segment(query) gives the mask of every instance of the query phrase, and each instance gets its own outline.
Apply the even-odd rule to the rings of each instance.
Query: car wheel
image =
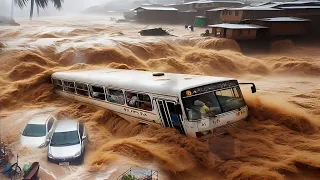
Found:
[[[77,164],[79,165],[83,164],[84,160],[84,153],[82,153],[79,157]]]

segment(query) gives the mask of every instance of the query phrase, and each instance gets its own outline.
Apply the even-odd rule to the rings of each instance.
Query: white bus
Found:
[[[180,133],[195,137],[200,137],[214,132],[215,128],[227,125],[245,119],[248,115],[248,109],[242,95],[239,84],[252,84],[251,90],[254,94],[256,90],[254,83],[238,83],[236,79],[219,77],[196,75],[165,73],[156,73],[145,71],[114,69],[105,69],[103,70],[95,70],[56,72],[52,74],[52,80],[56,93],[62,96],[105,108],[112,110],[127,120],[131,120],[138,121],[144,124],[150,124],[155,123],[167,127],[176,128]]]

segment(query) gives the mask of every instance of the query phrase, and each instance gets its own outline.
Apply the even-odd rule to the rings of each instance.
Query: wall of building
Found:
[[[257,29],[233,29],[231,32],[227,31],[227,37],[235,40],[254,39],[256,38],[256,35]],[[231,37],[228,36],[232,35],[231,36]],[[232,29],[227,29],[230,30]]]
[[[257,30],[258,29],[230,29],[220,28],[216,27],[218,28],[212,28],[212,34],[213,36],[223,38],[227,38],[237,40],[254,39],[256,38]],[[220,33],[217,33],[218,32]]]
[[[267,21],[253,20],[249,20],[251,21],[246,21],[245,24],[254,24],[268,27],[268,34],[267,32],[266,36],[282,36],[299,35],[303,35],[307,33],[310,29],[311,23],[310,21],[302,22],[283,22]]]
[[[220,12],[220,22],[218,23],[235,23],[239,22],[242,18],[243,14],[243,11],[241,10],[236,10],[238,11],[232,10],[224,10]]]
[[[267,21],[266,26],[269,27],[269,36],[277,36],[294,35],[302,35],[306,33],[309,27],[309,22],[268,22]]]
[[[222,38],[226,37],[225,36],[225,32],[226,34],[227,29],[217,27],[213,27],[215,28],[212,28],[212,36]]]
[[[283,14],[282,10],[249,10],[251,11],[248,10],[244,11],[242,16],[242,20],[247,19],[256,19],[267,18],[278,17],[283,16]]]
[[[298,17],[307,19],[311,20],[311,25],[310,30],[308,35],[316,36],[320,36],[320,16],[320,9],[293,9],[289,10],[283,10],[284,17],[285,16]]]
[[[205,15],[207,18],[207,19],[208,24],[212,24],[211,25],[220,23],[220,15],[221,11],[206,11]]]
[[[171,23],[175,23],[179,22],[179,15],[178,11],[158,11],[160,10],[154,11],[149,10],[147,11],[143,11],[137,12],[137,20],[141,22],[145,22],[156,23],[160,22]]]
[[[193,9],[197,10],[203,13],[208,10],[221,7],[234,7],[232,8],[242,7],[245,5],[237,2],[231,2],[233,1],[227,2],[220,2],[216,1],[218,2],[202,3],[200,3],[184,4],[171,6],[176,8],[180,11],[185,11]]]

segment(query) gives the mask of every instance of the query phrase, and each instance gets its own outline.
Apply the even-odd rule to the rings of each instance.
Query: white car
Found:
[[[33,117],[28,123],[24,129],[21,133],[20,141],[23,146],[34,147],[42,148],[43,147],[47,146],[49,143],[56,126],[57,126],[57,119],[52,115],[40,115]]]
[[[47,157],[49,162],[58,163],[56,164],[62,165],[77,164],[81,164],[83,161],[86,146],[88,141],[88,137],[86,128],[83,123],[72,120],[64,120],[59,122],[51,139],[48,151]]]

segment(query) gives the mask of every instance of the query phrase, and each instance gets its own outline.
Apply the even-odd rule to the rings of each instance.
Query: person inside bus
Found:
[[[129,93],[128,96],[129,100],[128,101],[128,105],[134,107],[136,107],[136,102],[138,99],[138,98],[135,94],[131,93]]]
[[[221,113],[221,109],[217,101],[215,100],[214,100],[211,102],[208,101],[207,103],[204,103],[208,106],[210,114],[209,115],[209,116],[213,116],[218,114]]]
[[[206,113],[208,110],[209,112],[209,109],[203,102],[199,100],[195,100],[193,104],[192,111],[191,109],[191,114],[189,115],[191,115],[193,120],[201,119]]]
[[[141,104],[141,108],[145,110],[151,111],[152,109],[151,101],[149,96],[147,95],[143,95],[143,102]]]
[[[195,109],[199,110],[201,114],[205,114],[209,109],[207,105],[206,107],[206,104],[199,100],[198,100],[194,101],[194,103]]]

